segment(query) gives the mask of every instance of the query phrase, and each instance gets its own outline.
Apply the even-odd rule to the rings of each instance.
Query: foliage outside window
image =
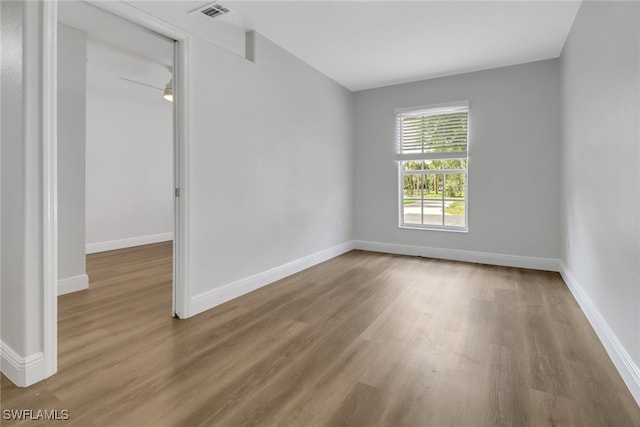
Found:
[[[396,116],[397,130],[396,159],[399,164],[400,174],[400,226],[408,228],[467,230],[467,182],[468,160],[467,148],[468,134],[468,103],[458,103],[453,106],[414,109],[398,111]]]

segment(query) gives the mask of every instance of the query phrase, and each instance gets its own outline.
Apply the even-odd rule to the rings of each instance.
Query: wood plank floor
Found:
[[[19,389],[2,377],[1,409],[68,409],[70,420],[49,423],[54,425],[139,427],[262,426],[640,426],[640,411],[559,275],[554,273],[353,251],[192,318],[180,321],[171,317],[171,245],[163,243],[88,256],[91,289],[59,298],[59,373],[29,388]],[[5,421],[1,425],[48,425],[43,421],[25,422]]]

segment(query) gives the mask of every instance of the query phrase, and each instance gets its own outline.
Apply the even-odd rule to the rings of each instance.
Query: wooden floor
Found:
[[[171,246],[164,243],[88,256],[91,289],[59,298],[59,374],[26,389],[16,388],[3,376],[1,392],[2,409],[68,409],[70,420],[50,423],[55,425],[136,427],[259,426],[640,426],[640,411],[559,275],[552,273],[353,251],[187,320],[171,318]],[[3,421],[2,425],[48,425],[43,420],[26,423]]]

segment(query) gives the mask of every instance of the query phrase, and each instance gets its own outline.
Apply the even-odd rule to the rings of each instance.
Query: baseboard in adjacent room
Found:
[[[192,298],[189,316],[195,315],[235,298],[289,276],[352,250],[353,248],[352,242],[348,242],[323,250],[262,272],[219,287],[207,292],[197,295]]]
[[[556,259],[500,254],[492,253],[430,247],[410,245],[377,242],[356,240],[353,245],[355,249],[377,252],[442,259],[468,262],[513,267],[551,271],[560,271],[560,261]]]
[[[168,232],[166,233],[162,233],[150,235],[140,236],[129,238],[113,240],[102,242],[92,243],[86,244],[86,254],[101,252],[149,244],[172,240],[173,240],[173,232]]]
[[[587,293],[577,280],[570,270],[563,262],[561,272],[562,277],[590,323],[622,378],[636,401],[640,406],[640,368],[636,365],[627,351],[608,324]]]
[[[87,274],[80,275],[58,280],[58,296],[86,289],[88,289],[89,283],[89,279]]]
[[[0,340],[0,369],[4,375],[12,381],[16,385],[20,387],[26,387],[39,381],[45,378],[45,366],[43,353],[36,353],[26,357],[21,357],[9,346],[4,342]]]

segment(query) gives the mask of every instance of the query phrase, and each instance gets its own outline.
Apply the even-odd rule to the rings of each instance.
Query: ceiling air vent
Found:
[[[214,18],[225,14],[229,12],[229,9],[226,8],[218,3],[212,3],[195,10],[191,13],[201,13],[209,17]]]

